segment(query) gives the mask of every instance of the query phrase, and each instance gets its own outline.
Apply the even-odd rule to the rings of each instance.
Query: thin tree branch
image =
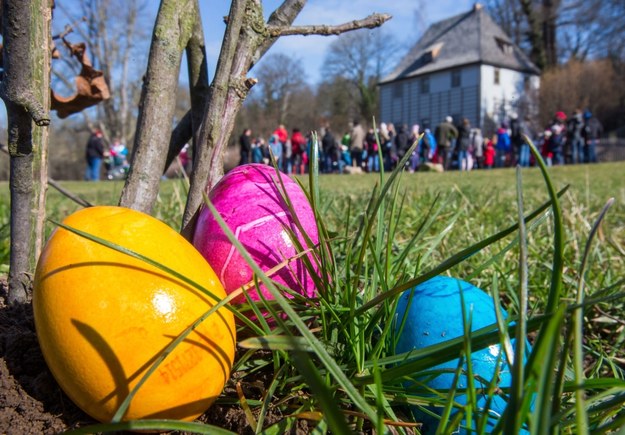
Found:
[[[67,25],[64,28],[63,32],[60,33],[52,36],[53,40],[65,38],[67,35],[73,32],[75,27],[77,23],[81,22],[85,22],[88,20],[84,16]]]
[[[277,27],[281,26],[286,27],[290,26],[304,7],[307,0],[285,0],[270,16],[267,25]],[[251,63],[249,67],[251,69],[255,62],[257,62],[277,40],[279,37],[270,37],[260,43],[259,47],[251,60]]]
[[[63,2],[55,2],[55,8],[59,8],[64,14],[67,18],[71,20],[75,18],[65,6]],[[76,31],[84,41],[89,41],[90,39],[87,33],[80,26],[72,27],[72,31]],[[81,18],[76,19],[71,23],[73,24],[79,21],[88,22],[87,17],[83,15]]]
[[[178,123],[171,133],[167,157],[165,167],[165,172],[170,165],[171,165],[186,143],[192,140],[194,132],[192,122],[192,111],[189,109]]]
[[[195,19],[189,40],[185,49],[188,68],[189,88],[191,100],[191,118],[192,158],[197,153],[198,145],[198,134],[203,118],[206,104],[208,100],[210,93],[205,44],[205,40],[199,10],[199,6],[196,1],[195,6],[198,10],[195,15]],[[191,139],[188,139],[179,146],[178,153],[182,148]],[[171,159],[176,157],[178,152]],[[168,164],[165,168],[167,171]]]
[[[352,21],[338,25],[317,25],[295,26],[284,27],[282,26],[267,26],[270,37],[275,37],[297,35],[336,35],[355,30],[366,28],[372,29],[380,26],[393,17],[388,14],[375,13],[363,19]]]
[[[48,184],[54,188],[60,193],[78,204],[84,207],[91,207],[94,205],[89,202],[83,198],[79,196],[74,194],[68,190],[64,188],[55,180],[48,178]]]

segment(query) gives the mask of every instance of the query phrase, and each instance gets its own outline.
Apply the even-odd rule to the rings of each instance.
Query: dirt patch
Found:
[[[38,345],[34,329],[31,305],[12,307],[5,306],[4,299],[6,292],[6,282],[2,281],[0,305],[0,431],[7,434],[56,433],[70,427],[71,423],[62,418],[65,399],[57,400],[62,393],[52,380]],[[68,405],[76,409],[70,401]]]
[[[4,277],[0,283],[0,433],[13,434],[54,434],[69,429],[93,423],[92,419],[81,411],[61,390],[48,369],[38,344],[34,326],[32,308],[30,304],[13,307],[5,305],[7,286]]]

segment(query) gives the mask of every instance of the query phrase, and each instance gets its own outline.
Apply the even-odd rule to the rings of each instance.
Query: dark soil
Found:
[[[35,332],[31,304],[12,307],[5,305],[6,281],[2,280],[0,285],[0,433],[13,434],[52,434],[94,422],[90,418],[74,405],[61,390],[49,371],[41,353]]]
[[[30,304],[13,307],[6,306],[7,285],[5,277],[0,277],[0,434],[13,435],[42,434],[54,434],[98,423],[82,411],[66,396],[54,379],[45,362],[38,343],[34,326],[32,308]],[[223,406],[215,403],[199,420],[240,434],[254,433],[247,422],[244,412],[239,406]],[[259,389],[246,382],[241,386],[247,398],[258,398]],[[310,432],[306,420],[300,420],[291,433],[304,434]],[[269,414],[265,424],[271,424],[279,421],[282,416]],[[237,394],[234,388],[228,387],[223,394],[236,398]]]

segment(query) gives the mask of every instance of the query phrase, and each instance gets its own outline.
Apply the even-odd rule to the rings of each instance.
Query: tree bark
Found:
[[[538,68],[543,69],[546,65],[546,57],[542,32],[542,24],[534,8],[532,0],[521,0],[522,10],[526,17],[527,17],[529,30],[528,31],[528,36],[531,46],[530,58],[535,63]]]
[[[194,131],[192,123],[192,112],[190,109],[178,123],[173,130],[170,138],[168,152],[165,167],[165,171],[176,158],[183,148],[185,144],[192,140]],[[195,156],[195,151],[192,155]]]
[[[196,138],[196,134],[201,124],[205,105],[210,91],[209,87],[205,45],[200,15],[198,12],[193,28],[193,30],[186,49],[190,88],[191,102],[191,109],[186,113],[173,130],[170,138],[166,163],[164,169],[166,171],[187,143],[192,141],[192,156],[196,155],[197,142]]]
[[[12,305],[27,302],[31,274],[41,251],[44,235],[45,209],[45,199],[47,187],[47,156],[50,95],[50,31],[51,9],[49,0],[13,0],[3,2],[2,11],[4,50],[3,54],[5,75],[2,83],[1,94],[7,108],[9,133],[8,144],[10,159],[11,223],[11,243],[8,303]]]
[[[144,212],[150,213],[159,191],[159,181],[164,170],[171,133],[175,102],[182,52],[187,45],[195,25],[198,12],[197,0],[189,0],[182,4],[175,0],[162,0],[154,30],[146,75],[144,84],[138,121],[129,174],[121,195],[120,205]]]
[[[234,75],[234,62],[241,43],[249,41],[240,41],[240,33],[244,31],[244,27],[247,23],[249,33],[254,31],[249,22],[249,17],[254,9],[247,12],[248,0],[232,0],[226,29],[217,66],[216,73],[211,86],[209,100],[203,118],[203,122],[199,132],[198,140],[199,144],[194,157],[194,165],[190,180],[190,190],[183,216],[182,231],[185,236],[191,237],[194,217],[202,201],[202,195],[211,171],[213,172],[213,179],[220,178],[223,173],[223,168],[219,161],[219,151],[223,147],[225,152],[225,145],[219,145],[228,139],[223,135],[233,128],[228,126],[233,123],[240,103],[245,96],[229,98],[230,86],[242,89],[241,83],[235,84],[230,82],[241,79],[241,75]],[[249,1],[250,6],[260,9],[259,2]],[[260,24],[265,24],[260,14]]]
[[[542,32],[544,52],[545,53],[546,67],[552,67],[558,64],[558,55],[556,35],[557,25],[558,11],[560,4],[560,0],[543,0],[543,32]]]
[[[198,12],[195,16],[195,20],[190,38],[186,47],[187,62],[189,74],[189,81],[191,101],[191,125],[192,129],[193,151],[192,156],[196,156],[196,150],[198,146],[197,139],[197,133],[201,125],[204,113],[205,106],[210,92],[206,54],[204,37],[200,14]],[[182,147],[188,141],[182,142]],[[178,153],[173,156],[175,158]],[[178,152],[183,148],[181,147]]]

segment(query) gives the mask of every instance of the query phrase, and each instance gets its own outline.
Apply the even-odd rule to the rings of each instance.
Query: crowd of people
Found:
[[[283,124],[280,124],[274,131],[266,141],[262,136],[252,137],[252,130],[248,128],[245,129],[239,138],[240,154],[240,160],[239,164],[256,163],[260,163],[271,164],[271,156],[275,160],[278,167],[287,174],[303,174],[307,172],[309,158],[311,151],[311,134],[304,135],[299,128],[292,128],[290,134]],[[325,134],[330,134],[329,128]]]
[[[128,157],[128,150],[125,144],[123,144],[119,138],[115,138],[110,145],[106,143],[101,130],[97,129],[92,132],[89,138],[86,147],[86,160],[87,166],[85,176],[85,180],[90,181],[99,181],[103,162],[106,172],[107,179],[121,179],[125,177],[128,171],[129,166]]]
[[[321,129],[319,152],[320,169],[322,173],[341,173],[349,171],[379,172],[382,167],[386,171],[393,170],[409,151],[405,169],[412,172],[425,168],[443,170],[457,169],[463,171],[517,166],[528,167],[535,164],[526,136],[536,145],[548,165],[555,165],[597,162],[596,149],[603,132],[601,123],[587,110],[576,109],[568,116],[562,111],[556,112],[551,122],[543,129],[536,129],[528,116],[520,118],[514,113],[509,115],[492,134],[483,135],[480,128],[473,127],[466,117],[455,122],[449,115],[432,130],[428,127],[421,131],[419,125],[408,126],[382,122],[375,132],[373,128],[366,129],[355,119],[340,138],[327,126]],[[296,127],[289,133],[284,125],[279,125],[266,141],[260,137],[253,138],[251,129],[247,128],[239,138],[240,152],[240,164],[251,163],[269,163],[272,154],[280,169],[286,173],[302,174],[306,172],[311,151],[311,134],[305,135]]]

